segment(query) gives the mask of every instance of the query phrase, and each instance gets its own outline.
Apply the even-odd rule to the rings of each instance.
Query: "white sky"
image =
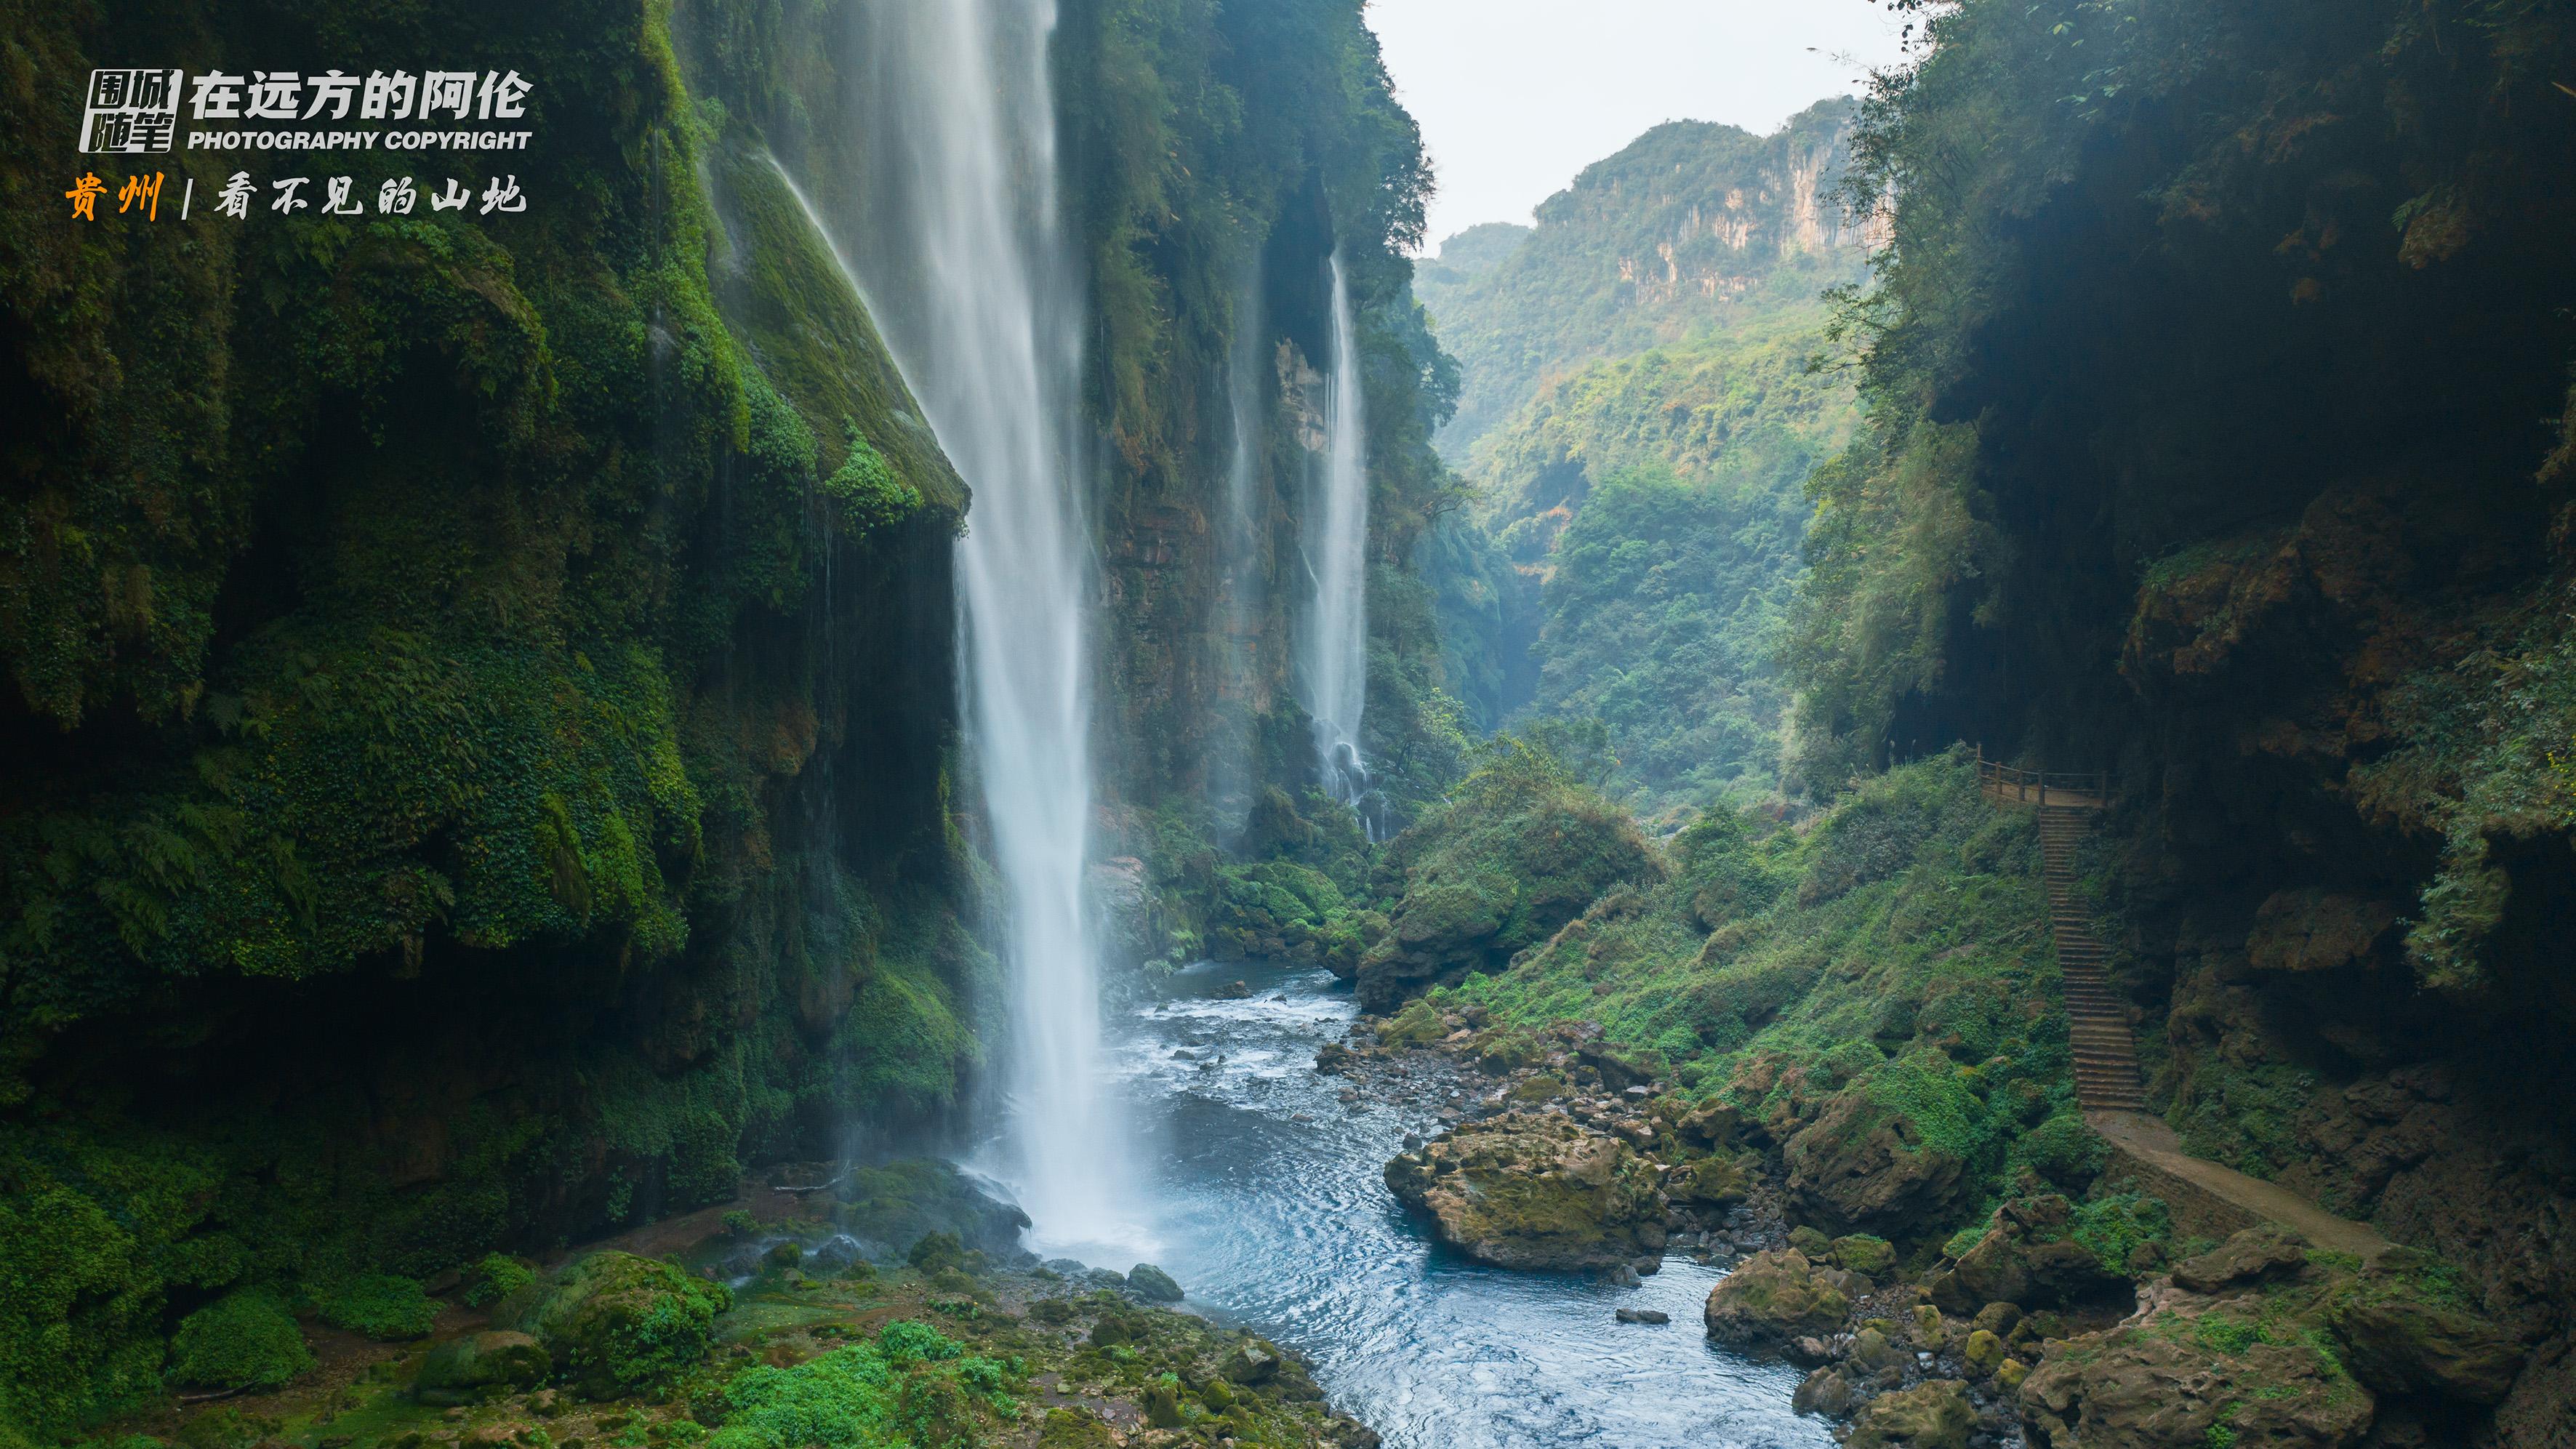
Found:
[[[1612,154],[1654,124],[1677,119],[1720,121],[1765,134],[1807,105],[1831,95],[1856,94],[1865,71],[1896,59],[1899,22],[1870,0],[1367,0],[1368,21],[1378,33],[1399,97],[1421,124],[1440,187],[1431,206],[1427,248],[1473,223],[1501,220],[1529,223],[1532,207],[1568,184],[1585,165]]]

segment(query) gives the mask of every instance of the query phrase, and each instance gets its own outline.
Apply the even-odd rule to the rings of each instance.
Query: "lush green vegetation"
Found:
[[[1936,1243],[2014,1193],[2061,1191],[2081,1199],[2103,1166],[2101,1144],[2077,1114],[2031,819],[1985,801],[1964,752],[1911,764],[1869,781],[1800,827],[1755,809],[1710,811],[1657,851],[1638,838],[1623,812],[1593,792],[1608,764],[1601,731],[1500,737],[1450,805],[1395,842],[1380,867],[1379,942],[1358,967],[1364,1002],[1377,976],[1408,992],[1441,979],[1440,971],[1397,969],[1428,955],[1452,970],[1385,1028],[1389,1040],[1445,1036],[1444,1014],[1482,1023],[1477,1054],[1525,1065],[1529,1032],[1587,1022],[1638,1072],[1677,1080],[1691,1099],[1728,1103],[1790,1159],[1791,1181],[1841,1182],[1827,1166],[1890,1132],[1908,1147],[1874,1174],[1926,1183],[1895,1219],[1849,1216],[1887,1234]],[[2087,1209],[2079,1238],[2107,1253],[2163,1233],[2131,1204]],[[1628,852],[1610,869],[1583,867],[1594,832]],[[1830,1221],[1838,1206],[1820,1198],[1813,1214]],[[1508,930],[1524,908],[1538,929]]]

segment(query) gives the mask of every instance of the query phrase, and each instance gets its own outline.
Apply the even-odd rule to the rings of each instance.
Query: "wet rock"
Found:
[[[2238,1232],[2215,1250],[2178,1262],[2171,1273],[2175,1285],[2195,1293],[2214,1294],[2240,1284],[2250,1284],[2273,1277],[2295,1273],[2307,1261],[2303,1244],[2282,1229],[2267,1225]]]
[[[547,1350],[530,1334],[506,1330],[488,1330],[462,1336],[434,1347],[425,1359],[413,1385],[418,1401],[431,1405],[460,1405],[478,1402],[485,1398],[533,1388],[543,1383],[554,1368]]]
[[[1139,1263],[1132,1268],[1125,1278],[1125,1285],[1135,1296],[1148,1302],[1163,1303],[1179,1303],[1185,1295],[1180,1285],[1165,1271],[1149,1263]]]
[[[1817,1368],[1803,1380],[1793,1395],[1792,1408],[1799,1414],[1840,1418],[1846,1416],[1859,1401],[1857,1390],[1849,1377],[1837,1368]]]
[[[1616,1309],[1614,1316],[1616,1321],[1624,1323],[1661,1325],[1670,1323],[1670,1315],[1662,1310],[1623,1308]]]
[[[1247,1000],[1253,995],[1247,981],[1237,980],[1219,988],[1212,994],[1215,1000]]]
[[[1930,1286],[1933,1303],[1950,1313],[1973,1314],[1987,1303],[2062,1306],[2115,1294],[2129,1288],[2128,1278],[2105,1267],[2091,1249],[2066,1237],[2072,1206],[2063,1196],[2049,1195],[2007,1203],[1996,1211],[1986,1234],[1950,1269],[1935,1276]]]
[[[1315,1061],[1315,1071],[1327,1075],[1336,1075],[1348,1071],[1355,1058],[1354,1053],[1346,1046],[1337,1042],[1328,1042],[1318,1050]]]
[[[1548,1114],[1517,1112],[1463,1126],[1386,1164],[1385,1181],[1398,1200],[1430,1217],[1435,1236],[1484,1263],[1527,1269],[1620,1271],[1641,1254],[1660,1252],[1666,1239],[1665,1204],[1650,1167],[1628,1144]]]
[[[1818,1276],[1809,1258],[1793,1249],[1757,1254],[1711,1289],[1703,1312],[1710,1338],[1742,1347],[1776,1348],[1801,1335],[1829,1335],[1840,1327],[1851,1306],[1846,1294]]]
[[[1851,1362],[1872,1373],[1890,1369],[1903,1370],[1909,1358],[1886,1331],[1874,1326],[1864,1328],[1853,1336],[1847,1355]]]
[[[1966,1449],[1969,1436],[1976,1426],[1976,1416],[1968,1400],[1965,1384],[1955,1380],[1935,1380],[1873,1399],[1855,1415],[1847,1449],[1882,1449],[1891,1445],[1907,1445],[1914,1449]]]
[[[1935,1146],[1909,1117],[1872,1099],[1865,1090],[1850,1087],[1831,1099],[1814,1121],[1791,1137],[1784,1151],[1789,1170],[1787,1189],[1797,1218],[1843,1233],[1873,1230],[1901,1233],[1917,1223],[1941,1219],[1964,1205],[1971,1191],[1961,1159]]]

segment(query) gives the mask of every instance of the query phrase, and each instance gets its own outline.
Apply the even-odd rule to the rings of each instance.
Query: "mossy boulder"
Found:
[[[1968,1334],[1961,1351],[1963,1360],[1973,1375],[1983,1377],[1990,1375],[2006,1358],[2006,1349],[2002,1339],[1989,1329],[1977,1328]]]
[[[2034,1444],[2047,1449],[2213,1449],[2219,1446],[2276,1446],[2280,1449],[2341,1449],[2358,1441],[2376,1415],[2374,1398],[2313,1341],[2298,1332],[2270,1332],[2236,1317],[2169,1311],[2112,1330],[2052,1342],[2018,1392],[2026,1430]]]
[[[1977,1419],[1966,1395],[1966,1385],[1956,1380],[1932,1380],[1905,1390],[1884,1394],[1866,1404],[1855,1417],[1846,1449],[1884,1449],[1895,1444],[1918,1449],[1965,1449]]]
[[[1934,1276],[1930,1286],[1933,1302],[1951,1314],[1972,1315],[1993,1303],[2009,1303],[2025,1308],[2066,1306],[2127,1290],[2129,1279],[2105,1266],[2096,1251],[2069,1236],[2073,1206],[2062,1196],[2046,1195],[2007,1203],[1996,1210],[1986,1231],[1952,1267]]]
[[[2176,1286],[2193,1293],[2215,1294],[2234,1286],[2297,1273],[2308,1261],[2303,1243],[2285,1231],[2269,1224],[2237,1232],[2215,1248],[2177,1263],[2170,1274]]]
[[[1665,1179],[1664,1190],[1672,1202],[1706,1205],[1723,1205],[1742,1201],[1749,1192],[1750,1174],[1742,1162],[1727,1156],[1710,1156],[1685,1163],[1674,1169]]]
[[[1617,1266],[1663,1248],[1665,1202],[1649,1165],[1625,1141],[1588,1130],[1555,1113],[1515,1113],[1471,1124],[1388,1162],[1384,1179],[1399,1201],[1430,1217],[1436,1237],[1482,1262],[1522,1269],[1588,1270]]]
[[[1742,1348],[1773,1349],[1797,1337],[1829,1334],[1839,1330],[1851,1307],[1847,1295],[1820,1274],[1811,1259],[1792,1248],[1755,1254],[1711,1289],[1703,1309],[1707,1332],[1712,1339]]]
[[[623,1252],[605,1251],[586,1257],[508,1300],[495,1318],[533,1336],[545,1348],[556,1371],[579,1391],[596,1399],[657,1389],[703,1357],[711,1343],[713,1318],[731,1306],[731,1294],[722,1284],[696,1279],[669,1264]]]
[[[2525,1356],[2519,1342],[2470,1307],[2464,1296],[2428,1255],[2402,1247],[2388,1250],[2353,1281],[2340,1286],[2327,1303],[2326,1318],[2351,1372],[2371,1389],[2390,1394],[2436,1394],[2476,1404],[2493,1405],[2505,1400],[2521,1370]]]
[[[1832,1261],[1841,1268],[1873,1277],[1884,1277],[1896,1266],[1895,1248],[1885,1239],[1869,1235],[1850,1235],[1831,1241],[1830,1250]]]
[[[1961,1157],[1937,1144],[1909,1114],[1875,1099],[1865,1084],[1855,1084],[1834,1096],[1814,1121],[1790,1139],[1785,1148],[1790,1204],[1797,1218],[1836,1233],[1875,1231],[1901,1235],[1947,1218],[1969,1203],[1975,1189]]]
[[[1138,1297],[1148,1302],[1163,1303],[1177,1303],[1183,1301],[1185,1294],[1181,1286],[1169,1273],[1150,1263],[1138,1263],[1127,1275],[1127,1286]]]
[[[169,1378],[175,1385],[212,1390],[263,1390],[279,1388],[315,1364],[292,1315],[276,1297],[260,1290],[239,1290],[190,1313],[181,1323],[172,1345]]]
[[[552,1371],[552,1357],[538,1340],[527,1333],[505,1330],[486,1330],[452,1339],[433,1348],[423,1362],[414,1383],[415,1396],[423,1403],[434,1405],[460,1405],[541,1385]]]

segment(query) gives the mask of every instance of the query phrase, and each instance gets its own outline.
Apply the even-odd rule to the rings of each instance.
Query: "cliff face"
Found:
[[[168,1333],[187,1312],[240,1286],[303,1295],[376,1271],[430,1278],[487,1250],[561,1244],[732,1195],[743,1167],[945,1133],[980,1075],[994,963],[969,930],[979,878],[954,784],[952,545],[970,506],[813,217],[868,202],[837,188],[852,29],[840,8],[586,0],[397,18],[324,5],[17,6],[0,98],[0,406],[15,422],[0,467],[0,1315],[0,1438],[65,1435],[158,1388]],[[1419,157],[1353,6],[1318,2],[1216,21],[1199,6],[1066,6],[1059,37],[1065,131],[1099,345],[1090,356],[1115,784],[1120,829],[1205,783],[1216,719],[1285,734],[1281,585],[1248,624],[1222,625],[1226,569],[1283,577],[1295,516],[1290,429],[1267,423],[1251,562],[1219,560],[1209,539],[1225,462],[1231,289],[1261,260],[1263,334],[1321,356],[1323,257],[1340,245],[1364,300],[1385,557],[1400,556],[1442,478],[1427,449],[1439,368],[1405,296],[1398,244],[1418,222]],[[94,62],[343,68],[399,53],[532,77],[536,144],[513,158],[524,214],[206,216],[233,158],[179,155],[170,187],[197,182],[196,220],[65,222],[60,172]],[[396,157],[313,155],[370,197]],[[1429,652],[1390,633],[1394,685],[1429,685]],[[1393,757],[1415,717],[1391,710]]]
[[[2196,1151],[2290,1183],[2466,1268],[2489,1310],[2539,1334],[2576,1291],[2570,1272],[2566,948],[2548,930],[2570,887],[2571,800],[2558,760],[2576,722],[2564,693],[2566,317],[2562,250],[2576,223],[2559,176],[2576,148],[2576,117],[2546,79],[2566,62],[2569,33],[2557,18],[2479,7],[2189,3],[2118,22],[2085,7],[1962,6],[1939,22],[1931,59],[1875,96],[1857,150],[1865,184],[1896,191],[1892,264],[1846,316],[1864,339],[1872,432],[1819,478],[1809,597],[1792,645],[1809,780],[1964,739],[2060,769],[2112,768],[2125,802],[2097,898],[2126,931],[2124,969],[2157,1100]],[[2545,1348],[2494,1424],[2532,1443],[2562,1432],[2564,1343]]]

